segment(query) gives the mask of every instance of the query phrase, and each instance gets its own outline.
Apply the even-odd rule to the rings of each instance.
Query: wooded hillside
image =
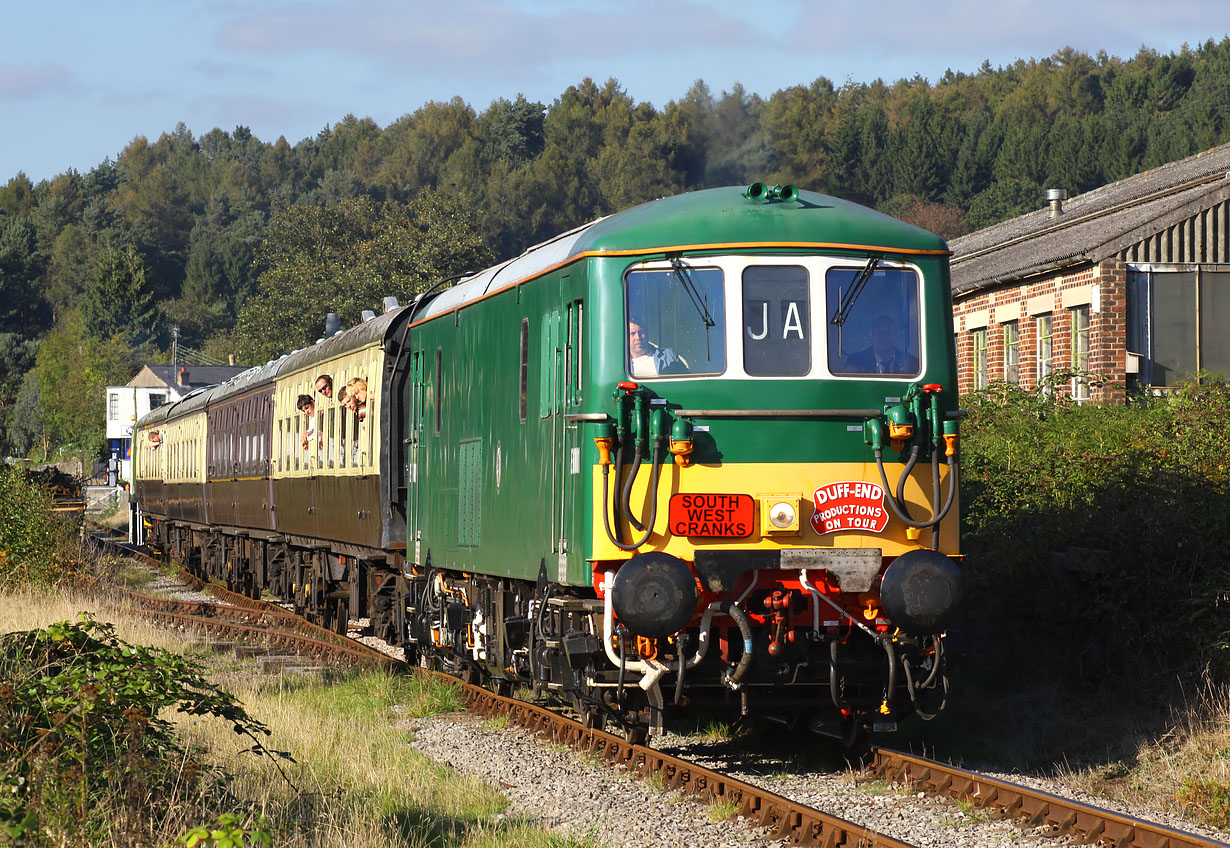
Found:
[[[922,79],[837,85],[824,77],[762,97],[738,87],[715,95],[702,81],[662,108],[638,102],[613,79],[602,85],[586,79],[546,105],[521,98],[497,100],[480,112],[460,99],[429,103],[385,127],[351,115],[296,144],[256,139],[246,127],[195,135],[182,124],[152,142],[140,137],[84,175],[71,170],[36,185],[20,172],[0,188],[0,453],[28,454],[72,443],[84,450],[101,438],[102,385],[128,380],[138,359],[164,358],[171,324],[179,325],[181,344],[218,359],[234,354],[253,363],[315,340],[320,316],[331,308],[353,323],[361,309],[378,307],[380,293],[407,296],[435,279],[479,267],[578,224],[652,198],[715,185],[786,182],[859,201],[951,237],[1041,206],[1043,188],[1062,187],[1074,194],[1230,140],[1230,38],[1165,56],[1145,48],[1128,60],[1065,49],[1048,58],[967,73],[950,71],[934,84]]]

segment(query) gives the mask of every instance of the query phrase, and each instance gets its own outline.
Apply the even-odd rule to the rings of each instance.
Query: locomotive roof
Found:
[[[679,250],[802,249],[841,249],[870,250],[884,253],[948,255],[948,245],[938,236],[855,203],[815,192],[800,191],[795,201],[753,201],[744,196],[743,186],[729,186],[661,198],[596,220],[526,250],[523,254],[465,279],[435,296],[418,315],[422,320],[449,311],[505,286],[531,279],[551,269],[590,255],[631,256]],[[292,374],[385,339],[406,316],[409,306],[401,306],[316,344],[238,374],[227,381],[156,410],[141,419],[139,426],[188,414],[278,377]]]
[[[811,191],[800,191],[797,201],[753,201],[744,196],[744,186],[731,186],[687,193],[642,204],[597,220],[527,250],[522,255],[470,277],[435,297],[421,315],[426,318],[447,312],[505,286],[533,278],[553,268],[588,255],[642,255],[667,251],[764,248],[867,249],[890,254],[948,254],[948,245],[938,236],[858,204]]]

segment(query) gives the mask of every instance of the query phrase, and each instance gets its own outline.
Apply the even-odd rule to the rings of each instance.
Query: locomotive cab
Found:
[[[758,245],[753,250],[668,254],[606,270],[611,289],[594,372],[607,412],[584,423],[593,449],[592,564],[595,595],[603,602],[601,640],[606,663],[593,663],[588,681],[597,700],[655,718],[706,701],[841,729],[849,737],[869,729],[890,730],[905,716],[934,717],[947,697],[942,635],[959,610],[956,385],[945,252],[941,247],[870,250]]]

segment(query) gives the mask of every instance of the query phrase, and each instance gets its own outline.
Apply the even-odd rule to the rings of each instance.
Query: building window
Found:
[[[1036,317],[1037,345],[1037,378],[1039,385],[1044,386],[1046,380],[1054,371],[1053,355],[1053,326],[1052,315],[1048,313]]]
[[[1090,369],[1090,308],[1087,304],[1070,309],[1072,342],[1071,347],[1072,354],[1071,367],[1074,374],[1072,379],[1071,394],[1074,399],[1087,400],[1089,396],[1089,388],[1087,380]]]
[[[1129,352],[1141,354],[1139,379],[1144,385],[1173,386],[1192,378],[1201,370],[1224,375],[1230,374],[1230,334],[1223,332],[1230,318],[1230,272],[1202,268],[1186,271],[1129,270],[1127,307]]]
[[[117,421],[119,417],[119,398],[118,393],[109,393],[108,412],[108,421]]]
[[[166,393],[149,393],[149,403],[151,411],[163,405],[166,401]]]
[[[987,333],[985,328],[972,331],[973,347],[974,389],[986,388],[988,382]]]
[[[1004,380],[1011,383],[1019,383],[1020,376],[1019,371],[1020,356],[1019,333],[1019,328],[1016,320],[1002,324],[1004,355]]]

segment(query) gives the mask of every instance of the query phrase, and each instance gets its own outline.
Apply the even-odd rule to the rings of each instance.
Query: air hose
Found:
[[[947,464],[949,471],[949,491],[943,507],[928,520],[922,521],[915,521],[908,511],[904,496],[905,481],[917,463],[919,448],[917,444],[912,448],[910,457],[899,479],[895,496],[889,484],[883,462],[883,449],[877,446],[874,451],[875,460],[889,504],[895,514],[908,526],[923,529],[935,526],[946,516],[954,503],[958,484],[958,467],[952,456],[947,457]],[[937,445],[932,456],[933,491],[936,503],[938,503],[940,488],[938,453],[939,449]]]
[[[743,653],[734,670],[727,673],[724,682],[732,688],[736,688],[747,672],[754,655],[754,639],[750,621],[744,611],[732,602],[728,601],[721,604],[720,611],[728,613],[734,620],[744,640]]]
[[[634,448],[630,472],[623,481],[622,488],[619,492],[618,501],[619,509],[633,527],[639,531],[645,528],[631,512],[630,500],[632,487],[638,474],[643,456],[639,439]]]
[[[653,531],[657,508],[657,494],[661,471],[661,450],[660,443],[655,443],[652,458],[653,469],[650,487],[650,510],[648,518],[643,526],[644,534],[631,544],[621,543],[612,530],[610,522],[610,512],[609,495],[611,488],[609,484],[609,466],[603,466],[603,505],[604,527],[609,540],[622,551],[634,551],[646,543]],[[624,483],[624,492],[630,492],[631,484],[641,460],[640,447],[636,448],[633,458],[634,466]],[[631,508],[621,497],[617,503],[617,510],[632,523]],[[618,470],[616,483],[618,484]]]
[[[945,707],[948,693],[948,677],[942,673],[943,655],[942,640],[938,637],[934,637],[935,652],[932,669],[926,679],[919,683],[914,682],[908,658],[903,655],[901,659],[908,692],[916,713],[922,720],[930,720],[936,717]],[[917,692],[933,688],[936,683],[937,675],[940,679],[943,691],[943,697],[939,706],[933,713],[924,712],[920,707]]]

